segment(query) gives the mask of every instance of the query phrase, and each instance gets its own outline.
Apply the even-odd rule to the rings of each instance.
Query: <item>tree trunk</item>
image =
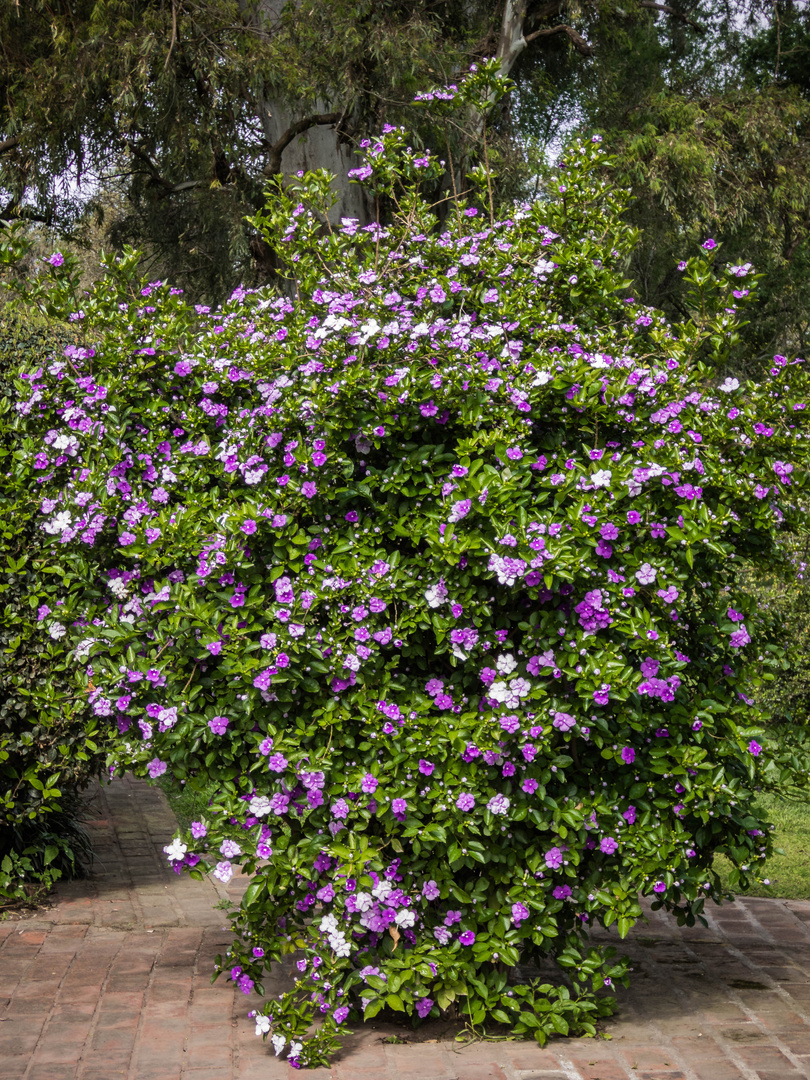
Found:
[[[325,169],[335,176],[333,187],[338,199],[330,213],[330,218],[335,224],[342,217],[358,218],[362,224],[367,224],[373,216],[373,204],[360,184],[351,183],[347,177],[348,170],[361,166],[363,160],[353,149],[347,137],[341,136],[340,124],[343,120],[345,104],[341,102],[318,102],[312,113],[297,110],[284,102],[269,97],[262,100],[260,118],[265,138],[272,148],[284,143],[293,129],[309,116],[323,116],[336,113],[340,120],[329,123],[313,123],[300,133],[295,135],[281,150],[279,163],[271,161],[269,170],[291,180],[300,171]],[[252,18],[265,29],[271,31],[290,0],[258,0]]]

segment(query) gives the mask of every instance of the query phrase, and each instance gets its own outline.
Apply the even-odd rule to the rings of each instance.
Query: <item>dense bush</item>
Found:
[[[622,271],[636,237],[621,225],[622,198],[595,179],[604,156],[598,142],[576,144],[560,168],[557,201],[516,207],[510,220],[488,221],[486,175],[479,176],[481,201],[454,205],[441,227],[419,193],[419,178],[437,165],[392,129],[371,145],[358,176],[394,209],[389,226],[324,225],[329,181],[317,173],[276,194],[259,224],[290,267],[292,299],[237,291],[222,310],[192,309],[165,282],[138,283],[126,257],[71,316],[85,328],[85,344],[20,375],[16,408],[25,443],[16,463],[20,483],[40,493],[42,530],[66,571],[61,607],[42,612],[43,635],[56,662],[70,662],[97,718],[118,733],[117,767],[218,787],[209,813],[166,849],[175,867],[228,880],[237,862],[255,875],[235,920],[237,936],[226,965],[243,992],[261,991],[264,970],[283,953],[298,952],[296,987],[257,1010],[256,1025],[295,1066],[326,1060],[344,1024],[388,1007],[418,1019],[452,1009],[475,1026],[494,1020],[542,1042],[552,1033],[592,1032],[627,964],[587,939],[590,925],[616,925],[623,937],[640,914],[639,892],[691,925],[722,888],[710,865],[721,851],[743,887],[772,848],[768,825],[752,807],[752,790],[802,780],[807,762],[766,740],[750,702],[753,669],[767,672],[778,651],[759,635],[756,605],[739,590],[738,567],[746,557],[766,562],[805,482],[807,377],[802,363],[777,357],[765,385],[714,378],[756,277],[747,268],[723,266],[712,239],[680,268],[691,284],[692,317],[677,327],[627,297]],[[499,90],[487,65],[455,95],[467,110]],[[554,981],[512,979],[518,961],[557,964]]]
[[[70,669],[55,666],[37,619],[37,609],[46,602],[55,606],[65,578],[54,556],[43,557],[37,493],[33,486],[13,483],[12,457],[16,441],[11,427],[13,378],[22,363],[33,368],[74,341],[76,334],[31,316],[24,320],[0,311],[0,473],[5,478],[0,487],[0,899],[26,896],[32,883],[47,885],[63,874],[81,872],[81,857],[89,854],[77,817],[82,812],[77,794],[102,767],[107,750],[92,742],[99,725]],[[39,692],[47,680],[50,688],[48,705],[44,707]]]

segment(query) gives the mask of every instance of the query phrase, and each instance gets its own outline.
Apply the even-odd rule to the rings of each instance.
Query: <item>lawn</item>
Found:
[[[770,886],[755,884],[748,891],[746,895],[805,900],[810,899],[810,809],[806,803],[794,801],[763,794],[757,800],[758,805],[766,811],[771,821],[776,825],[775,846],[785,853],[775,855],[767,865],[765,875],[770,882]],[[725,859],[719,857],[714,864],[725,881],[728,864]]]

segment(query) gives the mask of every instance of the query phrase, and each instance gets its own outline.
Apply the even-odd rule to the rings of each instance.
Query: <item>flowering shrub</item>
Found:
[[[82,813],[78,794],[103,768],[108,748],[93,741],[100,724],[77,687],[72,667],[55,656],[37,618],[37,607],[50,604],[55,607],[62,589],[62,574],[42,550],[39,505],[32,484],[9,481],[15,442],[11,427],[13,378],[22,362],[34,367],[72,341],[68,333],[0,314],[0,468],[7,480],[0,488],[0,898],[22,899],[30,894],[33,881],[46,888],[61,876],[80,872],[80,856],[88,854],[75,818]],[[51,686],[47,705],[38,691],[47,678]]]
[[[62,607],[41,613],[43,632],[68,653],[94,713],[117,735],[117,767],[218,785],[208,814],[166,848],[175,868],[228,880],[239,863],[251,876],[225,966],[244,993],[259,992],[269,963],[296,952],[296,985],[255,1009],[256,1028],[296,1066],[326,1061],[345,1025],[388,1008],[420,1019],[454,1009],[473,1026],[494,1020],[542,1042],[552,1033],[592,1033],[627,965],[587,939],[590,925],[616,926],[623,937],[640,915],[639,893],[690,925],[723,890],[710,865],[715,852],[727,854],[742,888],[772,847],[768,826],[751,806],[753,789],[801,779],[804,759],[770,744],[750,703],[750,671],[776,659],[736,578],[743,555],[765,561],[805,482],[807,377],[801,362],[777,357],[764,385],[715,378],[755,275],[723,264],[713,241],[684,263],[695,315],[677,327],[627,297],[621,271],[635,237],[620,224],[621,197],[598,179],[605,156],[598,141],[575,144],[560,168],[556,199],[519,207],[499,221],[459,200],[441,226],[419,192],[421,166],[397,129],[368,146],[362,177],[397,206],[390,226],[323,226],[329,179],[312,173],[276,196],[257,222],[289,265],[294,299],[237,290],[222,310],[192,309],[165,282],[137,283],[125,257],[80,305],[86,343],[21,376],[16,411],[26,440],[16,462],[24,481],[39,491],[43,537],[66,572]],[[555,981],[513,979],[518,962],[557,964]],[[498,82],[488,66],[474,75],[489,93]]]

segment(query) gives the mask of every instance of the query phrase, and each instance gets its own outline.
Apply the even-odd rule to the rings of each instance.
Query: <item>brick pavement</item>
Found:
[[[92,821],[97,861],[92,879],[61,886],[52,908],[25,921],[0,923],[0,1080],[288,1080],[306,1075],[313,1080],[789,1080],[810,1079],[810,902],[747,899],[711,911],[708,928],[679,929],[672,920],[654,912],[625,944],[636,968],[630,991],[620,991],[620,1013],[605,1025],[609,1039],[557,1040],[545,1049],[517,1041],[455,1043],[450,1030],[437,1024],[421,1031],[420,1040],[405,1044],[383,1041],[394,1036],[407,1040],[409,1032],[373,1022],[348,1038],[333,1068],[295,1073],[253,1034],[248,1001],[225,982],[209,982],[215,955],[228,947],[226,916],[214,906],[225,897],[221,886],[172,874],[161,849],[173,833],[174,821],[162,793],[128,777],[94,794],[99,816]],[[237,899],[242,885],[235,880],[229,898]]]

